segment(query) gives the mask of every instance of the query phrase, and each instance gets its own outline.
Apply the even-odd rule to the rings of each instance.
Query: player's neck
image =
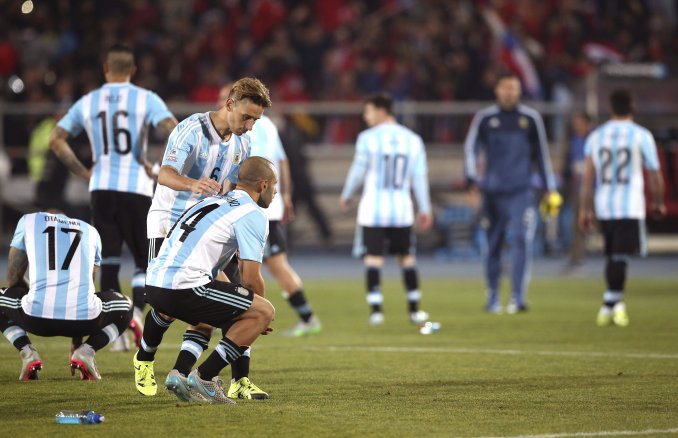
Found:
[[[117,75],[109,73],[105,75],[106,79],[106,82],[115,84],[116,83],[126,83],[130,82],[131,78],[129,75]]]
[[[627,115],[613,115],[611,116],[611,120],[616,121],[632,121],[633,119],[633,115],[629,114]]]
[[[221,116],[221,110],[217,111],[209,112],[209,118],[214,128],[223,141],[227,141],[231,138],[232,132],[230,128],[226,119]]]

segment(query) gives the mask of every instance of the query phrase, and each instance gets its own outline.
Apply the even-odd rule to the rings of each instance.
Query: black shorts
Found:
[[[269,221],[269,233],[264,252],[264,258],[270,257],[287,252],[286,237],[286,230],[284,225],[278,221]]]
[[[0,301],[0,311],[5,317],[14,322],[26,331],[39,336],[48,337],[57,336],[76,337],[90,336],[110,324],[115,324],[121,327],[127,327],[132,318],[132,303],[128,298],[117,292],[109,291],[96,293],[103,303],[106,303],[98,317],[91,320],[63,320],[43,318],[27,315],[21,306],[21,298],[28,293],[28,289],[20,287],[9,287],[2,296],[4,300]],[[125,305],[128,310],[121,310]]]
[[[158,256],[160,248],[165,239],[165,238],[162,237],[158,238],[152,238],[148,239],[148,257],[147,261],[150,265],[151,260],[152,260]]]
[[[388,242],[388,254],[403,255],[414,254],[414,243],[415,239],[412,232],[412,227],[362,227],[363,241],[366,250],[365,255],[371,255],[380,256],[384,255],[385,242]]]
[[[643,220],[635,219],[614,219],[612,220],[599,220],[600,226],[604,239],[604,248],[606,256],[621,255],[645,255],[646,251],[646,235],[645,224]]]
[[[167,289],[146,285],[146,301],[157,311],[192,325],[203,323],[220,328],[227,328],[231,322],[250,308],[254,299],[254,293],[237,284],[213,281],[205,285],[189,289]]]
[[[134,258],[136,267],[146,270],[148,258],[148,241],[146,237],[146,220],[151,204],[152,198],[140,194],[105,190],[91,191],[92,224],[99,232],[102,242],[102,257],[105,264],[107,259],[115,259],[121,256],[123,242],[127,245]]]

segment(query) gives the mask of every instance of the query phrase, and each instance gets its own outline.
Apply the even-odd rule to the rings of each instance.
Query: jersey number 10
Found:
[[[383,185],[384,189],[399,189],[403,187],[405,180],[405,173],[407,166],[407,156],[403,154],[397,154],[393,155],[384,155],[384,172]]]

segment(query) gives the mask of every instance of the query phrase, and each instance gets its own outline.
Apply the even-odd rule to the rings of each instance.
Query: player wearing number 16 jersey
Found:
[[[627,326],[629,321],[623,299],[628,256],[645,253],[645,207],[643,166],[647,172],[652,197],[651,204],[653,214],[659,218],[667,212],[663,199],[663,184],[655,142],[650,132],[633,121],[632,102],[629,92],[621,89],[613,92],[610,96],[612,115],[610,120],[593,131],[587,139],[584,149],[586,160],[580,202],[582,207],[578,221],[584,231],[592,230],[594,210],[604,237],[604,248],[607,259],[605,273],[607,288],[603,295],[603,303],[597,317],[597,324],[602,327],[613,323],[619,326]],[[595,202],[593,191],[595,177]]]
[[[407,297],[410,320],[414,323],[421,323],[429,316],[419,309],[420,293],[414,250],[414,239],[412,228],[414,221],[414,208],[410,191],[414,191],[417,202],[419,224],[422,230],[430,228],[432,222],[427,173],[426,153],[421,137],[407,128],[397,123],[392,113],[392,100],[388,95],[379,94],[368,98],[365,103],[363,116],[369,128],[360,134],[357,140],[355,156],[340,198],[340,209],[347,211],[350,198],[359,186],[363,184],[363,193],[358,209],[358,226],[362,228],[363,250],[368,289],[367,302],[371,307],[370,324],[375,325],[383,323],[382,303],[383,299],[380,289],[380,271],[384,261],[384,243],[389,242],[389,253],[397,256],[402,270]]]
[[[121,291],[118,278],[123,240],[134,257],[137,271],[132,283],[135,309],[135,321],[139,324],[144,303],[143,293],[148,247],[146,236],[145,222],[151,202],[154,182],[151,173],[151,167],[146,160],[147,136],[150,125],[158,126],[167,136],[178,123],[163,101],[153,92],[131,84],[130,80],[136,69],[132,50],[124,46],[116,45],[109,50],[103,67],[106,80],[106,84],[80,98],[59,122],[50,137],[50,146],[57,156],[73,173],[88,180],[91,194],[92,223],[99,232],[102,240],[102,259],[101,290]],[[93,167],[89,170],[80,162],[67,142],[69,136],[75,136],[84,130],[87,134],[92,149]]]

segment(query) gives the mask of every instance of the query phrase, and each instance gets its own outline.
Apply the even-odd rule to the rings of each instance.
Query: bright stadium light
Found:
[[[15,75],[14,75],[9,78],[8,83],[9,88],[16,94],[17,94],[21,93],[24,89],[24,83],[22,79]]]
[[[34,7],[33,1],[29,0],[27,0],[22,3],[21,10],[23,14],[29,14],[33,11]]]

